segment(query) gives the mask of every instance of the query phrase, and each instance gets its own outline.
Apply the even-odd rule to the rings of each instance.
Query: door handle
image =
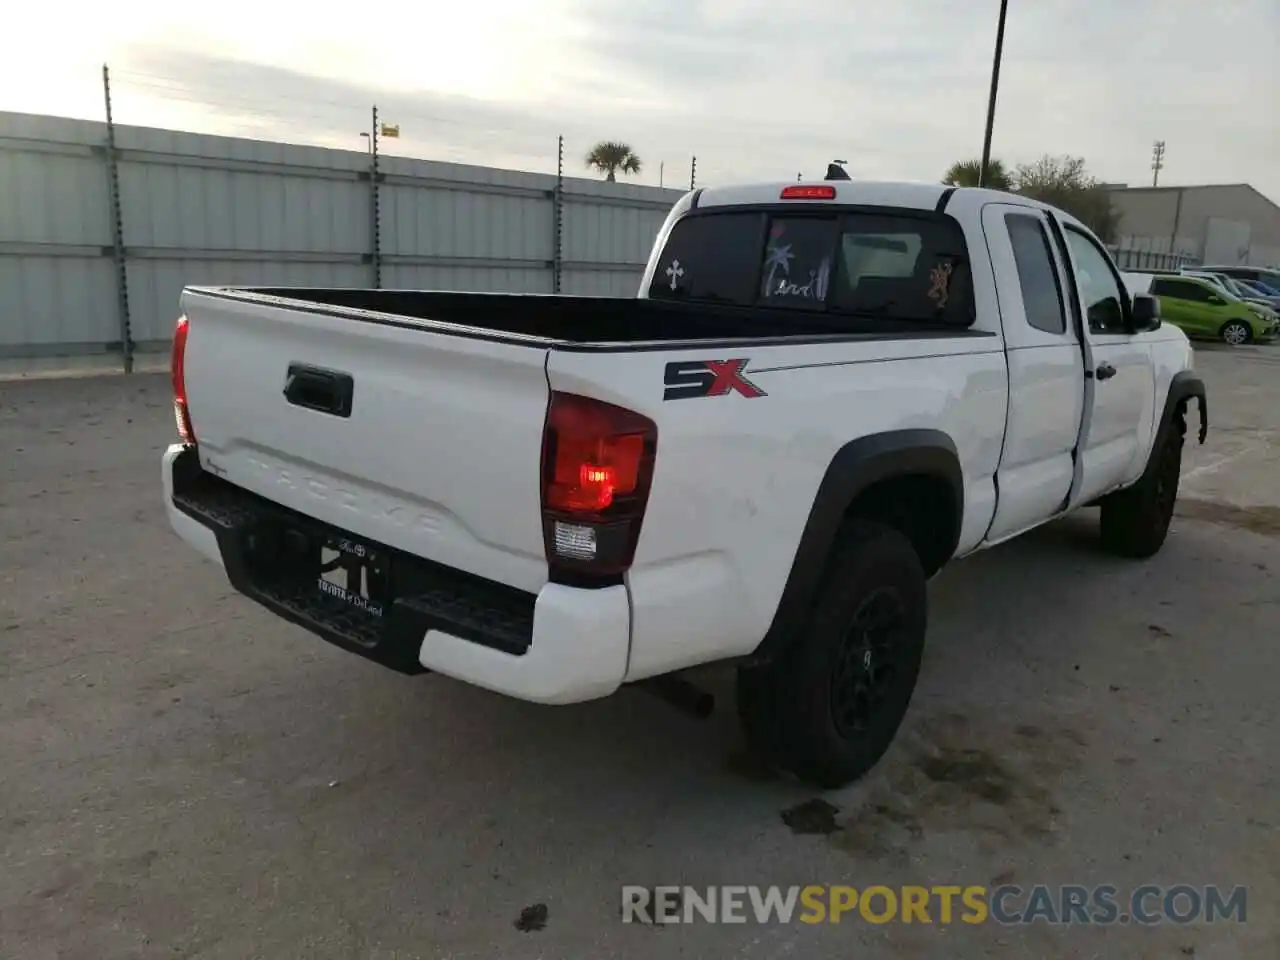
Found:
[[[1116,375],[1116,368],[1109,363],[1104,362],[1096,368],[1095,375],[1097,380],[1101,381],[1109,379]]]

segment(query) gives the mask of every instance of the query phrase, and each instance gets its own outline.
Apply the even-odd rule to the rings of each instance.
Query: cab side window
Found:
[[[1126,311],[1128,297],[1104,255],[1088,237],[1068,227],[1064,232],[1075,261],[1075,270],[1081,293],[1083,309],[1091,332],[1097,334],[1127,334]]]

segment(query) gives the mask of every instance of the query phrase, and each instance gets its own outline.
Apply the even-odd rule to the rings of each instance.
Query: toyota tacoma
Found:
[[[1101,543],[1119,555],[1146,559],[1163,545],[1175,507],[1189,403],[1197,401],[1201,443],[1207,430],[1205,394],[1186,335],[1162,319],[1154,297],[1131,294],[1101,242],[1075,217],[1027,198],[972,187],[844,181],[694,189],[676,203],[657,236],[636,298],[393,290],[191,287],[183,290],[171,361],[177,440],[163,455],[163,492],[171,527],[250,599],[334,645],[405,674],[434,672],[520,699],[555,705],[590,700],[636,683],[700,711],[709,701],[678,674],[700,664],[731,663],[737,671],[736,706],[748,741],[798,778],[827,788],[851,782],[874,766],[895,737],[916,685],[926,631],[926,582],[950,562],[1088,506],[1099,506]]]

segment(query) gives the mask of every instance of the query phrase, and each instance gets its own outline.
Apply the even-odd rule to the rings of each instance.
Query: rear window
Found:
[[[941,321],[967,326],[973,319],[969,290],[967,253],[962,232],[954,221],[942,215],[871,211],[834,214],[746,211],[694,214],[676,224],[661,255],[649,292],[650,298],[689,300],[907,320]]]
[[[670,236],[650,290],[650,298],[684,298],[738,304],[752,302],[755,293],[756,273],[754,268],[743,269],[758,257],[763,237],[764,222],[758,214],[723,214],[685,218],[680,221]]]

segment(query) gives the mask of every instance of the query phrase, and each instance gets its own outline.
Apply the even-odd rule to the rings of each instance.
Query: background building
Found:
[[[1161,253],[1179,254],[1205,263],[1280,266],[1280,206],[1248,184],[1142,187],[1106,185],[1120,217],[1118,236],[1119,246]]]

